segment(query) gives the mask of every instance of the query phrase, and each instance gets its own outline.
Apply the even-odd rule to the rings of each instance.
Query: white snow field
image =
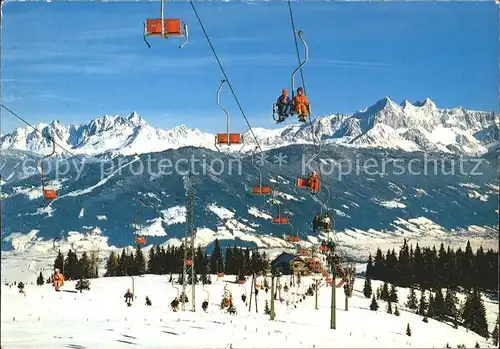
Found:
[[[81,293],[55,292],[49,283],[41,286],[28,284],[25,288],[26,294],[20,294],[16,286],[1,285],[1,345],[3,349],[54,348],[232,348],[356,348],[360,347],[379,348],[400,348],[407,347],[430,348],[444,348],[448,342],[453,349],[460,344],[472,349],[477,341],[481,348],[494,347],[480,336],[461,327],[454,329],[449,325],[430,319],[428,323],[422,322],[422,317],[406,311],[402,304],[406,302],[407,290],[398,288],[400,317],[385,313],[386,302],[379,301],[379,312],[369,311],[370,300],[362,295],[363,279],[356,279],[353,295],[349,302],[349,310],[345,312],[343,288],[336,288],[337,305],[336,310],[337,330],[329,329],[331,288],[324,286],[319,289],[318,310],[314,310],[314,297],[308,297],[294,307],[278,300],[275,304],[277,317],[273,322],[263,312],[266,299],[270,300],[270,293],[260,290],[258,296],[258,311],[256,315],[254,300],[250,313],[240,297],[246,292],[248,302],[250,280],[245,285],[233,284],[234,276],[227,276],[218,280],[216,276],[211,275],[212,285],[196,286],[196,313],[191,311],[191,294],[188,288],[189,303],[185,312],[173,312],[168,305],[178,292],[168,281],[169,275],[146,275],[134,278],[136,300],[131,307],[127,307],[124,300],[124,294],[128,288],[132,288],[132,277],[122,277],[91,279],[90,291]],[[221,311],[219,306],[225,285],[232,294],[238,315],[230,315]],[[498,303],[486,302],[489,323],[492,328],[498,311]],[[313,282],[311,278],[303,278],[299,292],[304,292],[306,287]],[[67,281],[62,290],[74,290],[75,282]],[[206,313],[201,308],[201,303],[208,298],[210,302]],[[290,289],[289,293],[282,292],[282,298],[292,300],[294,296]],[[145,305],[145,296],[151,297],[152,307]],[[412,332],[411,338],[405,334],[408,323]],[[375,281],[371,283],[375,291],[380,283]],[[284,275],[281,279],[282,284],[289,279]],[[258,283],[263,281],[261,276]]]

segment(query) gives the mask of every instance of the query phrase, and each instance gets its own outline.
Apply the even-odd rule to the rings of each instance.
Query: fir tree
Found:
[[[480,291],[475,289],[467,295],[463,308],[462,312],[462,316],[464,327],[468,328],[482,336],[488,339],[489,337],[488,326],[486,316],[486,312],[483,300],[482,300]]]
[[[412,287],[410,290],[410,292],[407,299],[406,307],[413,310],[418,309],[418,303],[415,292],[415,289]]]
[[[386,301],[389,299],[389,291],[387,282],[384,282],[380,295],[380,299]]]
[[[78,278],[79,268],[79,262],[76,253],[74,252],[70,249],[68,252],[67,257],[64,263],[65,279],[70,280],[74,280]]]
[[[64,258],[63,254],[59,250],[56,258],[54,262],[54,269],[58,269],[61,270],[61,273],[64,269]]]
[[[114,253],[116,252],[112,251],[109,256],[106,262],[106,271],[104,275],[104,277],[111,277],[118,276],[119,274],[119,263],[118,256]]]
[[[374,295],[373,294],[372,299],[370,306],[370,310],[375,311],[377,311],[379,307],[377,300],[376,300]]]
[[[75,286],[75,289],[80,291],[82,294],[83,290],[90,290],[90,281],[86,279],[80,278],[79,282],[78,280]]]
[[[363,293],[366,298],[370,298],[372,295],[372,288],[371,281],[369,277],[366,277],[365,280],[363,291]]]
[[[146,271],[146,262],[143,253],[139,244],[138,244],[136,248],[135,255],[133,263],[134,267],[134,274],[137,275],[144,275]]]
[[[442,292],[440,288],[436,291],[436,295],[434,299],[434,313],[435,311],[434,317],[438,319],[440,319],[444,317],[446,313],[445,301]]]
[[[445,300],[444,301],[445,315],[449,316],[451,318],[456,322],[459,313],[457,308],[458,300],[455,289],[453,288],[448,288],[446,292]]]
[[[19,290],[19,293],[24,293],[24,288],[25,286],[23,282],[19,282],[17,286]]]
[[[406,334],[407,336],[411,336],[412,334],[411,329],[409,323],[407,325]]]
[[[418,315],[424,316],[426,315],[427,307],[428,307],[425,295],[425,290],[422,290],[421,292],[421,296],[418,309]]]
[[[480,348],[480,346],[478,342],[476,340],[475,348]]]
[[[391,284],[391,288],[390,290],[389,297],[390,301],[394,303],[398,303],[398,299],[397,290],[394,284]]]
[[[156,262],[157,262],[156,258],[155,251],[154,247],[151,247],[148,253],[147,273],[150,274],[157,274],[158,269],[157,266]]]
[[[371,254],[369,254],[369,256],[366,271],[365,276],[366,274],[366,278],[372,278],[374,276],[373,273],[373,262]]]
[[[497,346],[499,345],[499,319],[497,315],[497,320],[494,329],[492,333],[492,337],[493,343],[496,347]]]
[[[395,307],[394,315],[399,317],[400,315],[397,305]]]
[[[392,314],[393,313],[392,308],[392,303],[390,299],[389,299],[387,303],[387,307],[386,310],[388,314]]]
[[[75,277],[80,278],[88,278],[90,273],[90,261],[86,253],[87,252],[83,252],[82,257],[78,260],[78,264],[77,271]]]
[[[426,316],[432,318],[436,315],[435,306],[435,301],[434,297],[430,291],[429,292],[429,299],[427,311]]]
[[[44,277],[43,276],[41,271],[37,279],[37,285],[39,286],[44,285],[45,281]]]

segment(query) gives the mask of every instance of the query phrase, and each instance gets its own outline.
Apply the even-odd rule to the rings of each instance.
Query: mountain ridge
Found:
[[[374,147],[396,149],[407,151],[432,151],[470,155],[485,154],[491,146],[498,144],[498,116],[490,112],[469,110],[459,107],[448,109],[439,109],[431,99],[427,98],[422,102],[411,103],[408,99],[398,104],[387,96],[371,105],[350,115],[344,114],[335,114],[319,116],[313,120],[316,137],[320,137],[325,144],[331,143],[354,147]],[[142,116],[134,111],[126,117],[118,115],[106,115],[92,120],[86,124],[73,124],[63,125],[56,119],[49,124],[39,123],[37,128],[43,135],[27,127],[17,128],[12,132],[1,136],[2,150],[14,149],[43,154],[51,153],[51,145],[46,136],[51,135],[61,145],[72,153],[93,156],[104,155],[113,157],[147,153],[189,146],[200,147],[215,150],[213,134],[179,125],[169,129],[158,129],[150,126]],[[262,148],[268,150],[295,144],[313,144],[314,140],[309,124],[290,123],[275,129],[267,129],[259,127],[252,128]],[[248,130],[243,136],[244,140],[243,153],[254,149],[256,142]],[[59,156],[66,156],[63,151],[56,149]]]

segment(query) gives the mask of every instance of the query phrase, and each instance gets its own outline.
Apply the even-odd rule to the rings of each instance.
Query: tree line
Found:
[[[384,255],[379,247],[373,259],[370,253],[366,271],[366,277],[391,283],[403,287],[418,286],[423,289],[434,289],[450,287],[455,289],[459,287],[469,290],[475,288],[486,291],[496,292],[498,288],[498,251],[489,250],[485,252],[481,245],[474,255],[469,240],[464,250],[459,247],[456,251],[448,246],[447,250],[442,243],[437,251],[435,246],[422,248],[417,243],[415,249],[407,244],[406,238],[397,256],[394,249],[390,250]]]
[[[107,260],[105,277],[142,275],[146,273],[159,275],[166,274],[181,274],[184,263],[184,253],[185,248],[183,244],[178,247],[168,245],[167,247],[156,245],[149,250],[147,262],[139,245],[134,252],[128,253],[124,248],[119,255],[112,250]],[[248,248],[239,248],[235,246],[226,248],[224,257],[218,239],[215,239],[213,251],[209,257],[199,245],[196,249],[193,263],[195,268],[196,274],[201,275],[224,273],[230,275],[238,275],[240,280],[253,273],[259,274],[268,268],[269,263],[268,258],[264,251],[262,254],[255,250],[252,254]],[[188,256],[192,255],[189,250]]]
[[[68,252],[66,258],[59,250],[54,263],[54,267],[60,270],[63,274],[66,280],[75,280],[93,278],[99,277],[98,272],[99,259],[96,252],[91,252],[89,257],[85,251],[79,259],[76,253],[70,249]]]

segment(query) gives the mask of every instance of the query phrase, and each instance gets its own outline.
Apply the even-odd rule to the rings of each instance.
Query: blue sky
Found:
[[[150,38],[151,50],[142,41],[143,19],[159,17],[160,2],[56,2],[13,2],[4,6],[2,34],[2,102],[34,124],[57,119],[64,123],[85,123],[104,114],[128,114],[135,110],[152,126],[166,128],[181,124],[211,132],[223,132],[225,125],[224,113],[217,107],[215,92],[223,76],[212,54],[189,2],[166,3],[166,17],[180,18],[189,25],[190,42],[181,50],[177,48],[183,39]],[[430,96],[439,107],[463,106],[470,109],[498,111],[498,6],[493,1],[480,3],[462,2],[384,2],[296,2],[292,3],[297,29],[302,29],[310,49],[310,59],[304,68],[306,89],[315,114],[351,113],[368,106],[387,95],[399,103],[406,98],[414,102]],[[297,64],[287,2],[199,2],[196,6],[252,127],[274,127],[270,108],[283,87],[291,88],[290,77]],[[231,112],[233,132],[245,131],[247,127],[226,84],[220,101]],[[2,110],[2,132],[6,133],[23,124]]]

